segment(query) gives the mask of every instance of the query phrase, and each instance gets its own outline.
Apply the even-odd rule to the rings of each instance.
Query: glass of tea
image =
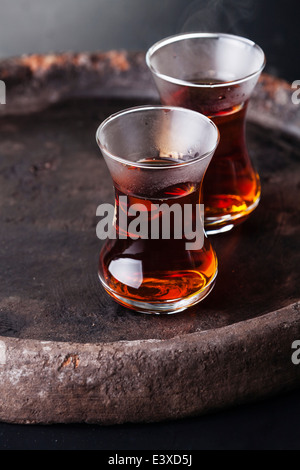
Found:
[[[201,195],[201,188],[203,177],[219,141],[219,131],[211,120],[197,112],[183,108],[163,106],[140,106],[121,111],[107,118],[99,127],[96,134],[96,139],[105,160],[113,182],[115,198],[111,220],[111,233],[107,236],[101,249],[99,263],[99,277],[106,291],[119,303],[139,312],[159,314],[169,314],[181,311],[203,299],[212,290],[217,274],[217,259],[211,244],[204,231]]]
[[[250,40],[236,36],[225,34],[199,33],[188,33],[166,38],[153,45],[146,54],[146,62],[152,73],[159,92],[162,104],[186,107],[204,114],[214,121],[220,131],[220,143],[204,178],[203,189],[205,212],[205,228],[208,233],[216,233],[229,230],[246,219],[259,203],[261,191],[259,176],[252,163],[247,150],[245,136],[245,120],[248,103],[254,88],[265,65],[265,56],[261,48]]]

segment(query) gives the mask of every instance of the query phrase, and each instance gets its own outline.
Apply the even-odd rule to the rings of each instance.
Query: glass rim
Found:
[[[123,164],[146,169],[159,170],[182,167],[193,164],[210,156],[216,149],[220,140],[220,134],[218,128],[213,121],[204,115],[196,111],[190,110],[191,109],[176,106],[154,105],[142,105],[124,109],[112,114],[103,121],[98,127],[96,133],[96,141],[101,151],[102,151],[111,159]],[[113,121],[127,114],[138,112],[152,111],[164,111],[168,110],[175,111],[187,114],[193,114],[210,125],[211,125],[214,130],[216,135],[215,144],[210,150],[190,160],[182,162],[172,163],[169,165],[162,166],[153,164],[150,165],[142,162],[133,162],[117,155],[109,151],[102,143],[100,138],[100,134],[104,129],[107,126]]]
[[[208,33],[192,32],[190,33],[182,33],[170,36],[162,39],[153,44],[146,53],[146,63],[153,74],[162,79],[171,83],[184,86],[203,88],[220,88],[226,86],[233,86],[247,81],[256,76],[261,74],[266,64],[266,57],[262,48],[252,40],[236,35],[224,33]],[[211,39],[222,38],[229,39],[246,44],[254,48],[262,54],[262,64],[256,71],[237,79],[219,83],[209,84],[199,84],[180,79],[161,73],[154,68],[151,62],[152,55],[162,47],[169,44],[182,41],[186,39]]]

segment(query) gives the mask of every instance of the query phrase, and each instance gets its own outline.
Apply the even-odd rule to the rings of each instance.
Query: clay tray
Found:
[[[0,267],[0,420],[15,423],[93,423],[108,424],[157,421],[192,416],[257,399],[297,387],[300,382],[300,367],[291,362],[293,340],[300,339],[299,278],[299,248],[300,232],[299,209],[300,177],[299,173],[300,107],[292,104],[290,84],[267,75],[263,76],[255,91],[249,112],[247,129],[249,149],[262,179],[262,199],[258,208],[247,222],[230,232],[211,238],[219,259],[219,273],[214,290],[204,301],[189,311],[171,316],[151,316],[135,313],[120,306],[107,296],[98,282],[97,269],[101,241],[96,237],[96,209],[99,204],[113,201],[113,190],[110,176],[95,141],[95,131],[100,122],[111,113],[126,107],[158,102],[158,97],[142,53],[111,51],[106,53],[29,56],[2,61],[0,65],[0,78],[6,82],[8,104],[0,106],[0,174],[1,208]]]

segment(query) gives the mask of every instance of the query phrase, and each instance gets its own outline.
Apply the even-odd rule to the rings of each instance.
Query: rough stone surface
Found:
[[[84,422],[108,424],[169,419],[190,416],[273,394],[299,385],[300,369],[291,362],[292,342],[300,337],[299,294],[299,241],[300,237],[299,204],[300,181],[299,168],[300,108],[292,104],[291,96],[293,91],[287,83],[265,75],[257,86],[249,112],[248,135],[249,149],[261,176],[263,196],[260,205],[247,222],[228,233],[211,238],[219,259],[220,268],[216,286],[210,296],[189,311],[169,317],[152,317],[134,313],[118,305],[105,294],[97,279],[97,264],[101,243],[96,236],[96,208],[100,203],[113,201],[111,179],[95,142],[95,129],[106,116],[124,107],[158,101],[157,93],[144,63],[144,54],[111,51],[97,54],[70,54],[23,57],[0,62],[0,78],[7,83],[7,105],[0,107],[0,287],[0,419],[7,422],[24,423]]]

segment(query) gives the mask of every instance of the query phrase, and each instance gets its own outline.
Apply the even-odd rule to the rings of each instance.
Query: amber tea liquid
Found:
[[[119,224],[121,214],[125,212],[129,225],[133,217],[128,214],[130,206],[134,204],[141,204],[149,210],[145,210],[145,215],[151,227],[151,217],[163,217],[163,212],[155,215],[150,211],[150,206],[159,206],[166,203],[169,208],[175,203],[180,205],[184,214],[184,204],[190,204],[194,206],[200,202],[200,183],[185,182],[165,188],[148,196],[134,195],[120,185],[115,185],[116,216],[115,220],[116,238],[107,240],[101,252],[99,266],[99,274],[106,289],[117,301],[124,305],[130,306],[132,302],[136,305],[140,302],[151,302],[151,304],[162,302],[172,302],[203,294],[208,294],[213,286],[217,270],[217,259],[210,243],[205,235],[203,247],[198,250],[186,250],[186,238],[175,239],[172,229],[170,233],[170,239],[133,239],[128,231],[125,239],[120,239],[120,232],[124,236],[124,230]],[[135,166],[132,170],[132,178],[138,179],[138,174],[142,169]],[[127,196],[127,204],[123,205],[121,196]],[[152,160],[157,165],[158,159]],[[164,164],[163,158],[160,164]]]
[[[261,191],[259,176],[253,167],[246,147],[245,136],[245,119],[248,101],[243,102],[237,106],[224,109],[223,103],[226,98],[222,89],[216,97],[216,101],[210,110],[208,105],[203,105],[205,98],[203,88],[181,86],[174,94],[167,97],[162,96],[161,102],[184,107],[198,111],[207,116],[217,125],[220,133],[220,142],[205,175],[203,185],[203,199],[205,207],[205,226],[208,233],[213,233],[215,227],[216,231],[226,225],[228,229],[244,220],[255,208],[259,202]],[[225,82],[218,80],[202,79],[200,80],[190,80],[191,84],[199,84],[212,85]],[[229,85],[228,89],[231,94],[238,85]],[[227,225],[230,219],[231,227]]]

